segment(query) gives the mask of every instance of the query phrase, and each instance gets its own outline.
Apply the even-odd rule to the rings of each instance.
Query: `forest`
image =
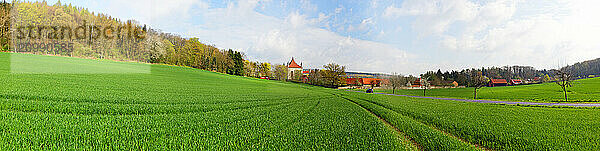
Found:
[[[0,51],[7,51],[10,49],[9,40],[9,30],[10,26],[9,13],[11,8],[11,4],[7,3],[4,1],[2,2],[0,2]]]
[[[599,76],[600,70],[600,58],[592,60],[591,60],[578,63],[564,67],[561,69],[571,73],[574,77],[583,78]]]
[[[50,5],[45,1],[39,2],[30,2],[14,1],[10,3],[1,2],[2,7],[0,20],[2,24],[1,31],[1,45],[2,51],[8,51],[37,54],[66,56],[95,59],[105,59],[121,61],[130,61],[185,66],[235,75],[244,75],[244,54],[230,49],[219,49],[212,45],[204,44],[196,38],[184,38],[178,35],[163,32],[157,29],[153,29],[134,20],[121,20],[105,14],[92,12],[85,8],[73,6],[69,4],[61,4],[60,0],[56,4]],[[54,49],[56,45],[64,49]]]
[[[551,70],[538,70],[533,67],[527,66],[505,66],[503,67],[495,67],[476,69],[475,68],[469,69],[464,69],[460,71],[450,71],[442,72],[441,70],[435,71],[429,71],[421,75],[421,77],[425,77],[430,81],[432,85],[444,85],[444,81],[456,81],[460,85],[464,86],[468,86],[472,85],[469,83],[471,76],[480,73],[484,76],[493,79],[508,79],[506,80],[515,79],[521,79],[525,80],[529,79],[533,79],[537,77],[544,77],[547,75],[553,77],[555,73]]]

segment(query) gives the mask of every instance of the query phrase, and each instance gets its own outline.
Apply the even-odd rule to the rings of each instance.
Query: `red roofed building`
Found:
[[[415,81],[411,82],[411,87],[422,87],[421,82],[421,78],[416,79]]]
[[[351,85],[360,85],[362,84],[360,78],[346,78],[346,84]]]
[[[502,86],[507,86],[508,84],[507,80],[505,79],[491,79],[489,83],[489,87]]]
[[[299,69],[303,68],[295,62],[294,58],[293,57],[291,61],[288,65],[288,68],[301,68]]]
[[[372,85],[376,86],[376,87],[380,85],[382,81],[382,79],[370,78],[362,78],[362,84],[365,85]]]
[[[295,74],[300,74],[301,77],[303,73],[303,69],[302,66],[297,64],[292,56],[292,60],[288,63],[288,79],[292,79],[293,78]]]
[[[346,83],[349,85],[373,85],[377,87],[380,86],[383,80],[382,79],[372,78],[346,78]]]
[[[511,79],[510,83],[512,84],[510,85],[519,85],[523,84],[523,81],[519,79]]]

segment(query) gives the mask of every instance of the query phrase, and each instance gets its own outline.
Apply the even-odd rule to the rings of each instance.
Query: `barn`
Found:
[[[508,84],[507,80],[505,79],[492,79],[489,81],[489,85],[487,86],[491,87],[502,86],[507,86]]]

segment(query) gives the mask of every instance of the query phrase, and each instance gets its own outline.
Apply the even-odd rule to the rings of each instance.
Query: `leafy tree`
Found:
[[[234,51],[230,49],[228,51],[228,57],[232,60],[233,66],[228,69],[227,72],[229,74],[233,75],[237,75],[241,76],[244,75],[244,61],[240,52]]]
[[[271,75],[271,69],[272,67],[270,63],[264,62],[265,63],[261,63],[260,68],[260,70],[261,76],[265,76],[270,77]]]
[[[327,81],[327,85],[333,87],[337,87],[341,85],[345,84],[345,66],[343,66],[333,63],[332,63],[322,66],[326,69],[323,72],[323,76],[326,80]]]
[[[486,86],[489,79],[487,77],[483,76],[482,72],[477,71],[477,72],[472,75],[470,79],[469,85],[474,88],[474,99],[477,99],[478,90],[481,88]]]
[[[552,81],[552,80],[548,74],[546,74],[543,79],[544,82],[548,82]]]
[[[279,64],[279,65],[274,66],[273,71],[273,73],[276,79],[279,80],[283,81],[287,79],[288,75],[287,76],[288,72],[288,68],[287,66],[283,64]]]

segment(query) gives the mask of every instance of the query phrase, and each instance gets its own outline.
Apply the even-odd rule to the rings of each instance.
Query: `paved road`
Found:
[[[526,102],[522,102],[504,101],[480,100],[460,99],[450,98],[428,97],[418,96],[402,95],[383,93],[373,93],[375,94],[379,94],[397,96],[409,97],[418,98],[434,99],[441,100],[447,100],[458,101],[469,102],[484,103],[505,104],[510,104],[517,105],[515,104],[528,105],[533,105],[554,106],[562,106],[581,107],[600,107],[599,103],[593,103],[588,104],[582,103],[546,103]],[[360,91],[352,91],[355,92],[359,92],[364,93],[366,92]]]

